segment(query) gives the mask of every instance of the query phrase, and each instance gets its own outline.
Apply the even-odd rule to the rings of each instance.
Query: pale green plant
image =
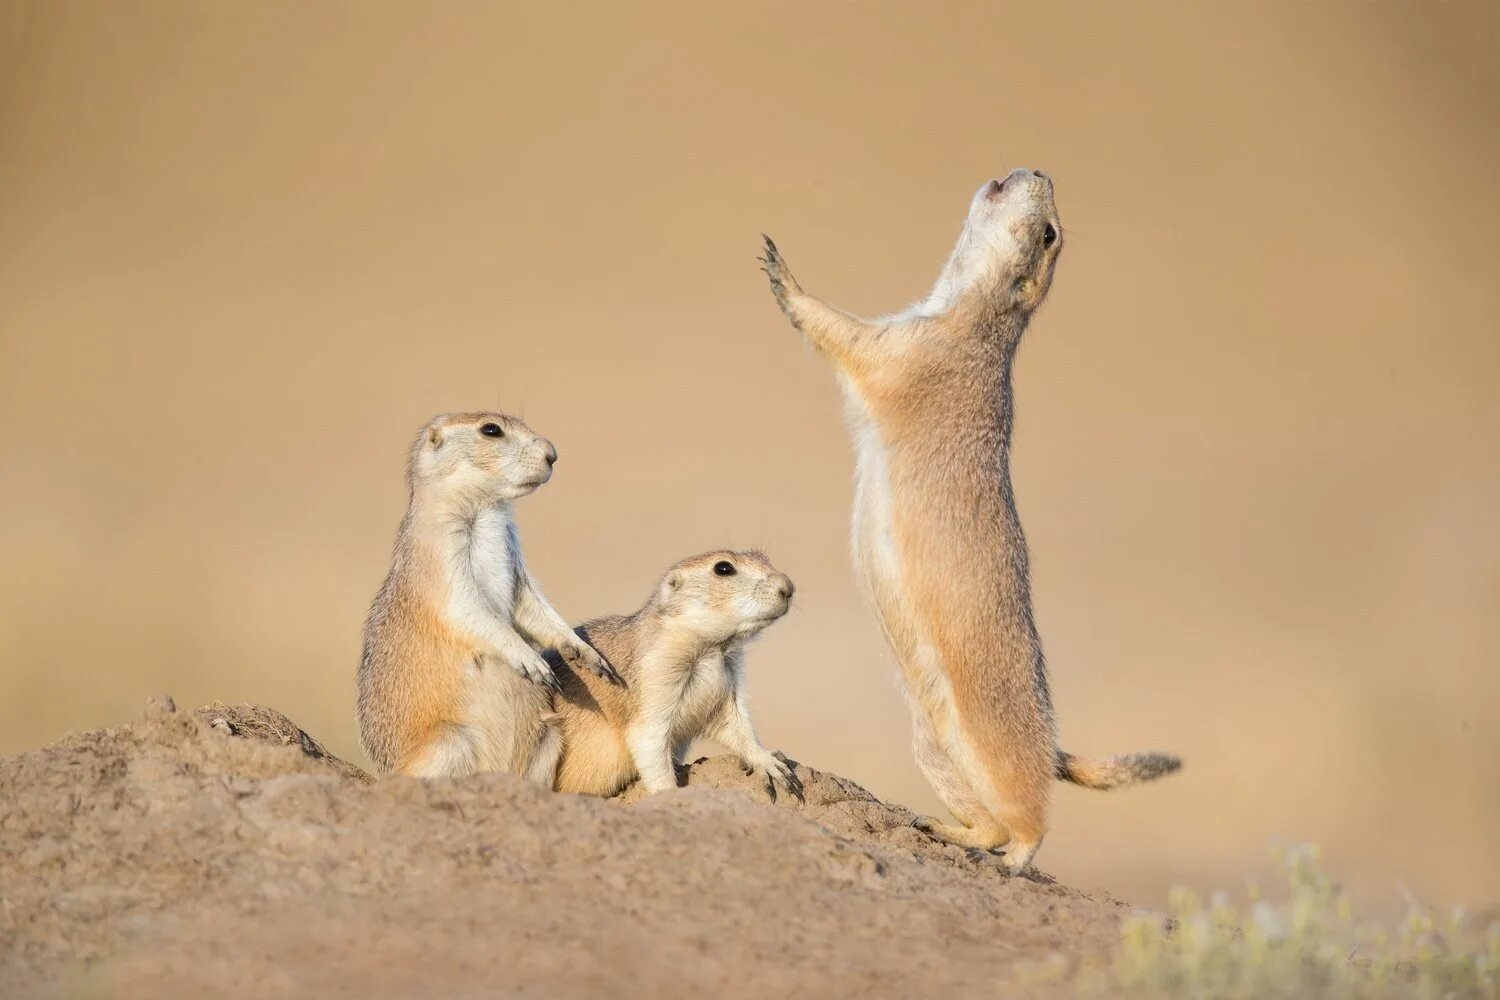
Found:
[[[1484,932],[1468,927],[1461,909],[1440,920],[1416,905],[1393,934],[1374,923],[1358,921],[1343,890],[1320,870],[1318,849],[1302,845],[1281,852],[1289,888],[1285,900],[1274,904],[1251,885],[1246,906],[1236,908],[1225,893],[1214,893],[1206,902],[1189,890],[1174,890],[1168,915],[1139,913],[1123,923],[1121,943],[1109,964],[1076,970],[1072,985],[1080,994],[1118,997],[1192,997],[1207,1000],[1286,997],[1367,998],[1495,998],[1500,991],[1500,924]]]

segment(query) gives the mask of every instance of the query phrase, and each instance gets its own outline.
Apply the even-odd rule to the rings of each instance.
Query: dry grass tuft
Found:
[[[1416,905],[1394,933],[1372,922],[1358,920],[1342,888],[1320,869],[1318,848],[1302,845],[1282,852],[1287,884],[1286,900],[1275,904],[1250,885],[1246,905],[1237,908],[1226,893],[1214,892],[1205,904],[1194,891],[1175,890],[1169,915],[1139,913],[1124,922],[1120,947],[1107,965],[1068,970],[1059,965],[1048,971],[1055,977],[1074,974],[1074,986],[1084,995],[1119,997],[1190,997],[1211,1000],[1315,996],[1326,998],[1494,998],[1500,990],[1500,923],[1484,931],[1468,926],[1461,908],[1440,921]]]

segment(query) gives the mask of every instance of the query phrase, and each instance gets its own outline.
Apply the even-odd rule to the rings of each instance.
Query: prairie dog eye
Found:
[[[1056,241],[1058,234],[1054,226],[1049,223],[1045,227],[1042,236],[1042,241],[1045,246],[1049,247]]]
[[[737,571],[733,564],[727,561],[719,561],[713,567],[713,571],[717,576],[726,577],[734,575]]]
[[[486,436],[498,438],[504,436],[504,432],[499,424],[493,422],[489,422],[482,425],[479,429],[481,434]]]

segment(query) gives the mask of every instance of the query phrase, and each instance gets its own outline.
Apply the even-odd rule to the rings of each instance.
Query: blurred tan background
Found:
[[[936,805],[913,764],[895,670],[852,584],[846,541],[852,467],[833,379],[777,313],[754,260],[760,231],[773,233],[806,286],[857,312],[889,312],[926,293],[978,183],[1020,164],[1052,172],[1070,244],[1019,360],[1016,484],[1066,747],[1083,753],[1170,747],[1189,761],[1181,777],[1111,796],[1062,787],[1043,865],[1074,884],[1158,903],[1172,882],[1231,886],[1268,867],[1268,843],[1310,839],[1367,901],[1500,902],[1500,590],[1499,200],[1500,9],[1493,4],[1195,5],[1125,11],[1112,5],[515,5],[320,3],[6,3],[0,31],[0,753],[134,717],[147,694],[263,702],[284,710],[338,752],[360,760],[351,711],[360,626],[404,505],[403,456],[410,434],[435,411],[498,405],[521,413],[560,447],[558,476],[520,509],[530,562],[557,606],[572,619],[635,607],[668,562],[713,545],[761,546],[799,582],[798,609],[750,658],[755,713],[767,743],[924,810]]]

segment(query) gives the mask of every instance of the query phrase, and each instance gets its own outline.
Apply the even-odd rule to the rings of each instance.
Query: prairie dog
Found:
[[[392,567],[369,610],[359,670],[357,712],[362,744],[379,770],[418,776],[458,776],[481,771],[506,771],[550,784],[561,743],[549,709],[558,680],[535,646],[555,648],[569,663],[618,681],[605,659],[578,637],[541,594],[524,565],[512,505],[550,479],[557,455],[553,445],[516,418],[491,411],[438,416],[425,426],[411,447],[408,477],[411,498],[395,542]]]
[[[1028,553],[1012,494],[1008,460],[1013,421],[1012,365],[1029,318],[1046,296],[1063,242],[1050,179],[1039,171],[1018,170],[983,185],[974,195],[958,242],[927,299],[899,314],[867,322],[831,307],[803,290],[768,237],[762,262],[781,310],[837,372],[858,462],[851,538],[857,577],[900,664],[914,728],[914,754],[928,780],[960,826],[925,818],[918,824],[945,840],[987,851],[1005,846],[1005,865],[1016,873],[1026,868],[1045,835],[1051,782],[1055,777],[1093,788],[1109,788],[1158,777],[1180,767],[1178,758],[1153,752],[1098,759],[1078,758],[1059,749],[1045,667],[1029,594]]]
[[[802,784],[782,758],[766,749],[756,736],[747,706],[742,647],[789,610],[794,584],[758,552],[715,551],[684,559],[669,569],[646,604],[632,615],[601,618],[578,627],[577,634],[604,654],[624,678],[623,689],[558,663],[562,687],[554,702],[562,733],[562,753],[554,787],[561,791],[613,796],[638,775],[651,793],[677,787],[676,770],[694,737],[705,736],[721,742],[738,755],[747,773],[760,775],[773,799],[778,785],[800,797]]]

